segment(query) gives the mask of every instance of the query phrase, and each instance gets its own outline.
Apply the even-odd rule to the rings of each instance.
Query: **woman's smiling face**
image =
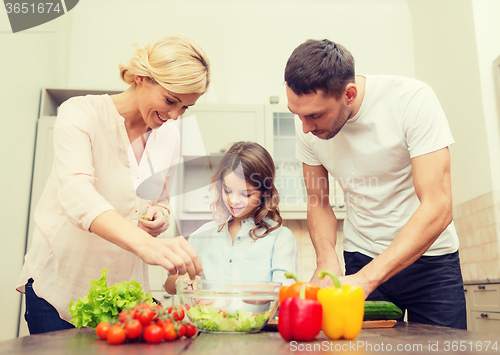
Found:
[[[224,176],[222,183],[222,191],[224,203],[226,207],[230,212],[234,219],[238,220],[242,220],[248,217],[260,204],[261,192],[243,179],[236,175],[234,171]]]
[[[144,77],[137,77],[136,82],[138,91],[138,105],[139,111],[144,121],[149,128],[153,129],[159,127],[170,119],[177,120],[185,111],[188,107],[193,106],[202,94],[195,93],[191,94],[179,94],[170,92],[157,83],[153,82],[148,78]]]

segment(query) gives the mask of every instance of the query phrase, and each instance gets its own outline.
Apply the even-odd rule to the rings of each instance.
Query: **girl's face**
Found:
[[[260,205],[261,192],[243,179],[236,175],[234,171],[225,176],[222,182],[224,204],[235,219],[240,220],[247,218],[252,213],[254,209]]]
[[[173,93],[164,88],[160,85],[152,82],[146,77],[136,77],[136,82],[138,90],[138,109],[144,121],[149,128],[153,129],[159,127],[170,119],[177,120],[185,111],[189,107],[194,105],[201,95],[197,93],[189,94],[179,94]]]

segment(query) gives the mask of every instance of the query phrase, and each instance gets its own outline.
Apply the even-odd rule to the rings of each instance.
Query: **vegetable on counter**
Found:
[[[236,314],[220,310],[216,310],[206,305],[197,305],[190,308],[187,312],[190,318],[198,328],[210,331],[233,332],[249,332],[255,330],[261,329],[268,320],[270,315],[270,311],[266,311],[265,313],[255,316],[250,311],[238,310],[237,309]]]
[[[172,341],[184,337],[192,337],[197,334],[197,330],[194,325],[183,320],[184,316],[184,311],[180,306],[176,306],[165,309],[160,305],[151,305],[147,303],[140,303],[132,308],[126,309],[121,311],[117,321],[113,323],[101,322],[97,325],[95,332],[100,339],[105,340],[110,344],[116,345],[127,341],[144,341],[151,344],[161,343],[163,341]]]
[[[153,303],[151,294],[143,292],[142,285],[138,282],[133,280],[117,283],[110,287],[107,284],[106,274],[108,273],[108,269],[103,269],[101,277],[97,280],[90,280],[91,286],[88,295],[78,299],[77,302],[71,301],[69,307],[69,312],[72,316],[71,322],[75,327],[80,329],[85,326],[89,326],[93,329],[101,322],[111,322],[124,309],[133,307],[142,300],[149,304]]]
[[[364,294],[362,289],[358,286],[348,285],[341,286],[338,277],[332,272],[327,270],[318,272],[318,277],[322,279],[326,274],[333,278],[335,286],[321,289],[318,292],[317,297],[323,308],[323,314],[322,331],[331,339],[338,339],[342,338],[350,340],[356,338],[362,329],[364,310]]]
[[[321,330],[323,313],[322,306],[317,300],[309,299],[305,299],[307,286],[304,282],[301,287],[300,296],[290,297],[285,298],[278,311],[278,330],[281,336],[287,341],[295,340],[298,341],[311,341],[318,335]]]
[[[306,285],[305,296],[306,299],[317,300],[317,294],[320,288],[319,286],[309,283],[301,282],[298,276],[295,272],[289,271],[285,271],[285,277],[289,278],[293,278],[296,282],[290,286],[284,286],[280,288],[279,295],[279,303],[281,304],[285,298],[294,297],[300,296],[300,293],[303,285]]]
[[[400,319],[403,315],[403,311],[398,307],[394,303],[386,301],[365,301],[364,306],[364,321],[375,320],[385,320]]]

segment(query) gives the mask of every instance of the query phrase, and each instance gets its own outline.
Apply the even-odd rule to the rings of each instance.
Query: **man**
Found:
[[[344,223],[344,256],[347,276],[341,277],[341,283],[361,286],[368,300],[388,300],[408,311],[408,321],[466,329],[465,298],[458,254],[458,239],[452,220],[452,209],[449,144],[454,143],[445,115],[432,89],[418,80],[393,76],[355,76],[353,56],[345,47],[327,40],[309,40],[297,47],[288,60],[285,71],[285,79],[289,110],[296,114],[297,158],[303,162],[303,171],[308,197],[308,226],[317,256],[317,271],[329,269],[341,275],[342,271],[335,251],[337,220],[328,202],[328,172],[341,184],[346,197],[347,211]],[[323,287],[332,284],[330,280],[314,278],[310,281]]]

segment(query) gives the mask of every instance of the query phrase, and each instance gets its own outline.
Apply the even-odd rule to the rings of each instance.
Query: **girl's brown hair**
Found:
[[[261,200],[259,205],[253,212],[251,216],[254,219],[255,227],[250,230],[249,235],[254,239],[263,237],[280,227],[282,223],[282,218],[278,209],[279,199],[279,194],[274,184],[275,180],[275,166],[272,158],[268,151],[258,143],[250,142],[237,142],[232,145],[222,158],[215,171],[211,188],[215,190],[215,200],[210,206],[216,218],[215,218],[221,225],[218,231],[221,231],[230,214],[224,203],[223,183],[223,179],[228,173],[235,172],[237,176],[243,179],[261,192]],[[275,226],[271,227],[264,219],[266,216],[277,223]],[[264,233],[257,235],[256,232],[259,229],[265,229]],[[242,171],[244,176],[240,176]],[[242,168],[237,168],[241,165]]]

